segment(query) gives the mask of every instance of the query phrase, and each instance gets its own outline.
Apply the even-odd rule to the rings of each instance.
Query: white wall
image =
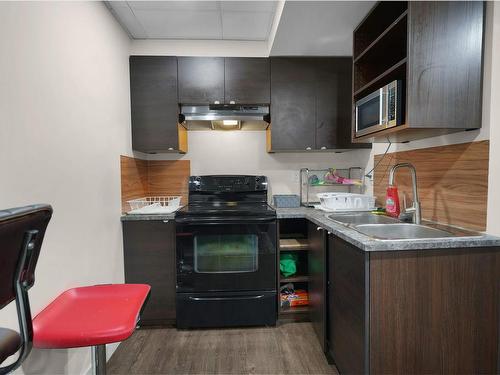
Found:
[[[500,196],[499,192],[500,180],[500,3],[488,4],[494,9],[491,13],[489,18],[492,30],[492,40],[491,44],[493,47],[490,53],[490,57],[491,71],[489,92],[490,102],[488,119],[490,124],[490,150],[488,207],[488,216],[487,231],[492,234],[500,236]]]
[[[191,175],[216,174],[252,174],[268,176],[270,181],[270,194],[298,194],[300,190],[299,181],[299,169],[303,167],[316,168],[343,168],[353,166],[359,166],[364,167],[368,161],[370,150],[356,150],[338,154],[329,152],[310,153],[306,152],[298,153],[266,153],[266,131],[190,131],[188,135],[188,153],[182,156],[170,154],[159,154],[146,156],[152,160],[190,159],[191,163]]]
[[[49,225],[36,273],[36,283],[30,292],[33,313],[37,313],[63,290],[75,286],[123,281],[123,264],[120,216],[120,185],[119,154],[131,154],[128,56],[129,52],[129,39],[102,3],[98,2],[25,2],[1,2],[0,7],[0,160],[0,207],[4,208],[44,202],[54,206],[53,218]],[[91,363],[88,349],[66,350],[34,350],[23,367],[24,373],[83,373]],[[0,312],[0,326],[18,327],[13,303]]]
[[[487,7],[485,34],[484,70],[483,75],[483,103],[482,126],[480,130],[456,133],[414,141],[404,144],[392,144],[388,152],[404,151],[444,145],[465,143],[490,139],[490,154],[488,208],[488,223],[487,232],[496,235],[500,235],[500,195],[496,194],[494,189],[500,182],[500,171],[498,167],[500,160],[500,153],[498,149],[500,145],[500,66],[500,3],[488,2]],[[367,167],[369,171],[373,166],[373,155],[383,154],[387,148],[388,143],[378,143],[373,146]],[[371,183],[367,190],[372,191]]]

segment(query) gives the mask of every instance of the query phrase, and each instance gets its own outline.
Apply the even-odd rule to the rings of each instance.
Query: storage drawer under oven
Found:
[[[177,293],[177,299],[176,303],[177,313],[177,328],[183,329],[190,328],[224,327],[235,326],[246,326],[275,325],[277,313],[277,299],[276,292],[235,292],[211,293]]]

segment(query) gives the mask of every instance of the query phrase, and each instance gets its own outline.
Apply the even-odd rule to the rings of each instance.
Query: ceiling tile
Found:
[[[268,40],[269,35],[274,17],[274,13],[264,12],[230,12],[224,11],[222,17],[223,39],[240,40]]]
[[[174,10],[170,11],[164,10],[148,10],[136,9],[134,12],[136,17],[145,30],[149,38],[174,39],[222,39],[222,30],[219,11],[199,10]]]
[[[278,4],[278,1],[221,1],[222,12],[263,12],[274,13]]]
[[[108,5],[114,15],[118,20],[121,25],[128,31],[129,35],[135,38],[147,38],[147,34],[141,24],[139,23],[131,9],[126,2],[111,2],[113,3],[108,3]]]
[[[128,3],[133,10],[165,10],[172,11],[176,10],[181,11],[217,11],[221,8],[220,1],[129,1]]]

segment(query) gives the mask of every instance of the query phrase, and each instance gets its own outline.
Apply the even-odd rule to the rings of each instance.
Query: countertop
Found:
[[[299,208],[276,208],[277,218],[304,218],[309,220],[331,233],[365,251],[386,251],[409,250],[440,249],[482,247],[489,247],[500,246],[500,238],[485,234],[479,237],[456,237],[429,239],[395,240],[375,240],[341,224],[339,224],[327,218],[328,213],[311,208],[301,207]]]
[[[492,247],[496,246],[500,247],[500,238],[485,234],[479,237],[455,237],[431,239],[391,240],[375,240],[343,225],[337,223],[331,220],[326,217],[327,213],[313,208],[300,207],[298,208],[277,208],[276,211],[278,219],[291,218],[303,218],[308,219],[329,232],[350,243],[364,251],[387,251],[410,250],[439,249],[482,247]],[[144,221],[175,220],[175,213],[161,215],[121,215],[121,221]]]
[[[153,221],[174,220],[175,218],[175,212],[171,213],[165,214],[123,214],[121,217],[121,221]]]

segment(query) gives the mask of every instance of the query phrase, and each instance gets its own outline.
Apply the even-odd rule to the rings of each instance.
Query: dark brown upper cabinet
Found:
[[[311,59],[305,58],[271,58],[271,125],[268,129],[271,143],[269,151],[279,151],[310,150],[315,149],[315,131],[316,127],[315,104],[316,99],[314,66]]]
[[[310,151],[343,150],[368,146],[351,143],[352,58],[348,57],[334,57],[330,58],[318,57],[311,58],[297,57],[279,57],[271,59],[271,125],[268,129],[268,152],[291,151]]]
[[[177,99],[177,58],[162,56],[130,56],[130,69],[131,111],[132,133],[132,149],[147,153],[175,151],[182,152],[187,152],[186,130],[178,124],[178,117],[179,109]]]
[[[224,79],[225,85],[225,93],[224,95],[226,104],[266,104],[270,103],[270,64],[268,58],[247,58],[231,57],[225,59]]]
[[[179,103],[186,104],[222,104],[224,101],[224,57],[178,57],[178,80],[179,84],[178,99]]]
[[[245,58],[233,57],[229,58],[217,57],[179,57],[179,103],[186,104],[264,104],[270,103],[270,73],[269,58]]]
[[[405,117],[401,125],[374,133],[355,138],[355,119],[353,118],[353,137],[356,142],[385,142],[389,139],[394,142],[403,142],[472,129],[481,128],[482,98],[483,44],[485,3],[478,1],[465,1],[395,2],[383,1],[376,4],[354,32],[353,81],[353,104],[391,81],[400,80],[404,83],[403,102],[405,109]]]

